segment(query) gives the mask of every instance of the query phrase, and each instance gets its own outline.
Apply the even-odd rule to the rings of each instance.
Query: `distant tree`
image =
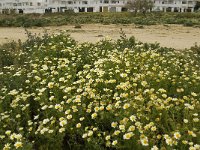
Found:
[[[194,9],[196,11],[200,9],[200,1],[197,1],[195,6]]]
[[[151,11],[154,5],[154,2],[151,0],[128,0],[126,6],[129,10],[131,10],[135,12],[135,15],[139,10],[139,12],[143,12],[144,16],[149,9]]]

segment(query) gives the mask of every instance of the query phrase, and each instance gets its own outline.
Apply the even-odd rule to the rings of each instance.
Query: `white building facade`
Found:
[[[43,13],[45,12],[45,8],[48,7],[49,3],[49,0],[0,0],[0,12],[3,13]]]
[[[125,7],[126,4],[128,0],[0,0],[0,13],[35,13],[56,12],[63,12],[68,10],[72,10],[75,12],[117,12],[128,11]],[[196,2],[196,0],[154,0],[154,6],[153,10],[155,11],[174,12],[193,12]]]
[[[166,12],[193,12],[197,1],[193,0],[156,0],[154,6],[154,10],[158,10]]]

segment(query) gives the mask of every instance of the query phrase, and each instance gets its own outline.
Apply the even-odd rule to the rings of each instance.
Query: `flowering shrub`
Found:
[[[79,44],[69,37],[62,34],[47,37],[39,42],[30,42],[19,53],[16,57],[24,59],[20,66],[15,64],[3,66],[0,75],[1,80],[0,87],[0,149],[22,149],[26,150],[31,149],[100,149],[150,149],[154,150],[161,149],[178,149],[182,150],[186,149],[195,150],[200,149],[200,125],[199,121],[200,109],[200,65],[198,60],[199,56],[193,51],[178,52],[171,49],[163,48],[156,44],[148,44],[135,41],[134,37],[127,39],[123,34],[120,40],[114,41],[106,39],[94,44],[90,43],[85,43]]]

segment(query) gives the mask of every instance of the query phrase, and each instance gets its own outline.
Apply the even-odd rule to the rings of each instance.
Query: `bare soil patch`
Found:
[[[95,42],[104,38],[108,38],[117,39],[120,37],[120,29],[122,29],[128,37],[133,36],[138,40],[143,42],[154,43],[156,42],[165,47],[169,47],[177,49],[182,49],[189,48],[196,43],[200,46],[200,28],[190,27],[185,27],[181,25],[157,25],[147,26],[125,25],[112,25],[90,24],[85,24],[78,28],[73,28],[76,27],[72,25],[62,26],[57,26],[41,28],[30,28],[27,30],[33,34],[43,34],[46,29],[48,33],[58,33],[61,31],[65,30],[76,40],[82,42]],[[0,27],[0,44],[8,42],[14,40],[16,41],[20,39],[24,42],[27,38],[27,36],[24,28],[18,28],[10,27],[12,28],[4,27]]]

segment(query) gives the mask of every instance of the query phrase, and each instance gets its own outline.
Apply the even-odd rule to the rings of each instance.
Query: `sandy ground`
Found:
[[[120,27],[124,31],[127,36],[127,37],[134,36],[138,40],[144,42],[153,43],[158,42],[156,43],[160,43],[161,46],[170,47],[177,49],[182,49],[189,48],[195,44],[196,42],[199,46],[200,44],[200,28],[190,27],[184,27],[181,25],[159,25],[147,26],[143,26],[143,28],[139,28],[138,26],[132,25],[109,25],[91,24],[85,25],[87,24],[83,25],[82,25],[81,29],[75,29],[73,25],[55,27],[35,28],[29,28],[28,31],[32,32],[30,33],[36,34],[43,33],[45,28],[49,33],[57,33],[62,30],[67,30],[68,33],[76,40],[82,42],[88,42],[86,41],[95,42],[105,37],[109,37],[113,39],[118,39],[120,36]],[[26,31],[22,28],[7,28],[1,27],[0,30],[0,44],[10,41],[15,40],[16,42],[19,38],[23,41],[27,39]]]

